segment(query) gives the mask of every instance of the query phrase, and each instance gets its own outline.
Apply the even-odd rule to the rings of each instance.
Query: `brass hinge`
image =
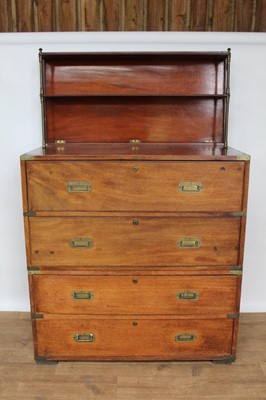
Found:
[[[239,319],[239,314],[238,313],[236,314],[228,314],[227,317],[229,319]]]
[[[36,211],[27,211],[22,213],[24,214],[23,215],[26,217],[32,217],[36,216]]]
[[[53,142],[56,144],[65,144],[66,142],[66,140],[61,139],[57,139]]]
[[[40,275],[41,273],[40,269],[38,268],[40,267],[28,267],[28,274],[31,275]]]
[[[231,268],[230,273],[230,275],[240,275],[238,276],[242,275],[242,268],[240,267],[236,267],[238,266]]]
[[[249,161],[250,160],[250,156],[246,154],[242,155],[237,156],[237,160],[242,161]]]
[[[43,318],[43,314],[31,314],[31,318],[34,319],[42,319]]]
[[[20,156],[20,160],[25,160],[25,161],[29,160],[33,160],[33,157],[34,156],[25,154]]]
[[[133,143],[141,143],[141,140],[137,139],[130,139],[130,141],[128,142]]]
[[[234,218],[235,217],[242,217],[246,216],[246,212],[244,211],[242,212],[237,212],[232,214]]]

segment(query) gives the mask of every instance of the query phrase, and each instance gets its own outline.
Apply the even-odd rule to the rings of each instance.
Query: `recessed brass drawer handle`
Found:
[[[176,294],[176,299],[179,300],[198,300],[199,298],[199,293],[195,291],[181,291]]]
[[[92,248],[93,246],[93,240],[91,238],[81,237],[79,238],[71,238],[69,241],[69,243],[70,247],[75,248]]]
[[[91,184],[90,182],[80,181],[69,181],[67,184],[67,188],[68,192],[74,193],[81,192],[90,192],[91,190]]]
[[[200,182],[180,182],[178,186],[178,190],[182,193],[198,193],[202,192],[203,188],[203,184]]]
[[[94,342],[96,341],[96,337],[95,334],[91,333],[78,333],[74,335],[74,340],[77,342]]]
[[[177,247],[180,248],[199,248],[201,245],[201,239],[197,238],[179,238],[177,241]]]
[[[72,299],[77,300],[92,300],[94,296],[92,291],[73,291],[71,295]]]
[[[196,335],[193,333],[178,333],[175,337],[175,341],[178,342],[192,342],[196,340]]]

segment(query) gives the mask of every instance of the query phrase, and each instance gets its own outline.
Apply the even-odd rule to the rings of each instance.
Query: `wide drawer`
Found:
[[[27,176],[29,209],[37,211],[215,211],[236,212],[242,210],[242,201],[244,166],[243,162],[113,162],[34,162],[27,162]]]
[[[233,320],[227,319],[195,319],[191,320],[187,319],[182,320],[174,319],[123,318],[119,319],[42,319],[36,320],[36,342],[37,356],[53,359],[71,359],[75,360],[90,359],[114,359],[118,358],[135,359],[193,359],[209,359],[231,355],[233,324]]]
[[[240,217],[225,218],[198,218],[142,217],[133,219],[129,217],[42,217],[29,217],[30,251],[31,265],[56,266],[113,266],[117,265],[142,266],[161,266],[232,265],[238,265],[240,224]]]
[[[192,276],[188,277],[122,276],[113,277],[109,276],[92,277],[84,276],[67,276],[37,275],[33,276],[31,290],[35,313],[74,314],[194,314],[237,313],[237,308],[239,277],[231,276]]]

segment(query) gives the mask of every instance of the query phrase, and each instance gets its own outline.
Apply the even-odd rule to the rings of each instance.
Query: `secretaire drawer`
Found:
[[[58,359],[88,359],[92,358],[104,359],[120,357],[135,359],[141,358],[176,359],[188,358],[195,359],[210,359],[214,357],[223,357],[231,354],[231,348],[233,321],[229,319],[195,319],[191,320],[187,319],[180,320],[175,319],[131,318],[121,316],[120,318],[97,319],[93,318],[85,319],[36,319],[37,345],[37,356]]]
[[[194,314],[237,313],[239,277],[233,276],[192,276],[188,277],[120,276],[115,277],[109,276],[92,277],[84,276],[69,276],[35,275],[32,279],[31,291],[33,296],[35,313],[74,314],[174,314]]]
[[[199,161],[191,162],[91,162],[50,162],[34,161],[27,163],[27,177],[29,209],[37,211],[151,211],[221,211],[234,212],[242,210],[242,202],[244,162],[234,162]]]
[[[161,266],[238,265],[240,224],[241,217],[223,218],[142,217],[138,218],[123,217],[29,217],[30,251],[31,265],[56,266],[125,266]]]

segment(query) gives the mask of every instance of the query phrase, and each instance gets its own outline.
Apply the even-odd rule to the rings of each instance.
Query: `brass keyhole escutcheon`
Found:
[[[138,279],[136,278],[135,278],[131,281],[135,284],[137,284],[138,283]]]
[[[138,166],[133,166],[133,168],[132,168],[134,172],[136,172],[140,169],[139,168]]]
[[[136,321],[134,321],[132,325],[134,326],[138,326],[138,322]]]
[[[139,220],[137,219],[133,219],[132,223],[134,224],[132,225],[139,225]]]

